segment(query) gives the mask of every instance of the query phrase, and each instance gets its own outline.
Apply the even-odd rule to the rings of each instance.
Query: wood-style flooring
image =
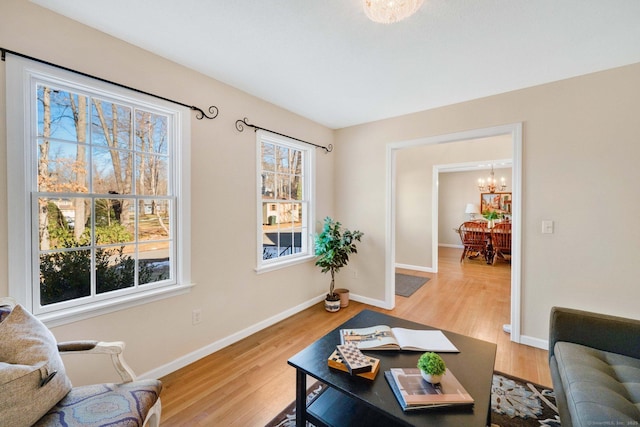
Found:
[[[396,296],[396,309],[382,310],[352,301],[349,306],[336,313],[328,313],[320,303],[253,335],[162,378],[164,388],[162,394],[162,426],[263,426],[295,398],[295,370],[286,363],[290,357],[365,308],[373,309],[395,316],[492,342],[497,344],[495,369],[513,375],[547,386],[551,386],[546,351],[511,342],[508,334],[503,331],[503,325],[510,322],[510,267],[507,263],[498,261],[495,266],[486,265],[482,260],[467,260],[463,263],[459,262],[461,249],[440,248],[439,274],[401,270],[397,272],[430,277],[430,281],[409,298]]]

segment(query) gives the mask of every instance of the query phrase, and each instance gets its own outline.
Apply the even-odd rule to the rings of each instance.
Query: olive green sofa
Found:
[[[549,362],[562,427],[605,426],[640,426],[640,320],[629,319],[567,308],[552,307],[550,319]]]

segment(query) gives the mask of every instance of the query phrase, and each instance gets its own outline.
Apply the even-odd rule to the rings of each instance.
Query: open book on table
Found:
[[[444,352],[460,352],[440,330],[419,330],[400,328],[394,328],[384,325],[371,326],[373,327],[350,329],[340,329],[341,344],[350,342],[356,345],[360,350],[406,350],[421,351]]]

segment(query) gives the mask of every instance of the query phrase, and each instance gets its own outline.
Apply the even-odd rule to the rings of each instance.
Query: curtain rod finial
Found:
[[[190,109],[197,112],[195,117],[199,120],[201,120],[206,117],[206,118],[211,120],[216,118],[218,115],[219,111],[217,107],[215,106],[210,106],[208,110],[211,115],[211,116],[206,114],[203,110],[197,107],[191,105]]]
[[[236,128],[239,132],[243,132],[245,126],[253,126],[248,122],[248,118],[244,117],[246,118],[236,120],[235,126]]]

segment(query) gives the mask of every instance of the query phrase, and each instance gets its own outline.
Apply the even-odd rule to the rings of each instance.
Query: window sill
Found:
[[[271,264],[266,264],[255,268],[256,273],[260,274],[281,269],[300,264],[305,263],[314,259],[316,257],[313,255],[305,255],[300,257],[292,259]]]
[[[190,291],[195,284],[186,284],[184,285],[176,285],[160,288],[142,293],[124,296],[123,297],[100,302],[93,304],[49,313],[41,314],[37,316],[48,328],[59,326],[126,309],[146,304],[152,302],[184,294]]]

